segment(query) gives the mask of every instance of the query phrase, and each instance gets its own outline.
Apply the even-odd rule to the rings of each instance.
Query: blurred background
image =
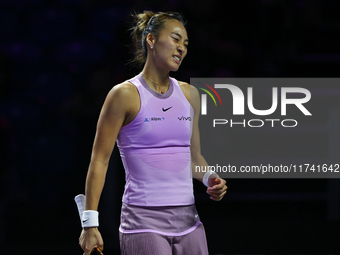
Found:
[[[188,21],[187,29],[190,42],[188,54],[179,71],[170,75],[180,80],[189,82],[191,77],[338,77],[340,64],[339,38],[340,32],[340,2],[335,0],[285,0],[163,1],[47,0],[0,0],[0,244],[3,254],[83,254],[77,242],[81,229],[76,206],[73,200],[74,196],[83,192],[99,112],[108,91],[115,85],[138,74],[140,70],[132,68],[127,62],[131,60],[129,28],[132,20],[129,14],[145,10],[182,12]],[[229,179],[228,184],[228,193],[220,203],[210,200],[203,185],[195,181],[196,206],[206,229],[210,254],[340,254],[339,238],[340,194],[339,179]],[[125,177],[117,148],[112,156],[100,205],[100,227],[105,243],[105,254],[119,254],[118,231],[121,201]],[[330,139],[319,145],[327,147],[326,154],[339,163],[340,148],[339,123],[329,133]],[[322,97],[320,105],[328,102],[327,98],[340,99],[339,88],[313,93],[312,98]],[[323,135],[326,130],[315,128],[313,135]],[[335,120],[339,120],[339,111],[335,109],[332,113]]]

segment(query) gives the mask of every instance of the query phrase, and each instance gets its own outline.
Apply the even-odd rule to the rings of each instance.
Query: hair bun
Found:
[[[139,14],[135,14],[134,16],[136,20],[137,26],[139,29],[143,31],[146,27],[149,21],[155,14],[154,12],[150,11],[144,11],[144,12]]]

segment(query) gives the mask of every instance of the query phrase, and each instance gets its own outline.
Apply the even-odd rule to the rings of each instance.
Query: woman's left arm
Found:
[[[190,103],[194,110],[194,114],[192,126],[191,147],[191,156],[192,176],[199,181],[203,182],[203,177],[206,172],[197,171],[197,169],[208,169],[208,165],[201,153],[200,141],[199,128],[198,124],[200,111],[200,99],[198,90],[193,86],[186,83],[180,83],[183,92]],[[208,180],[208,186],[206,191],[210,196],[211,199],[215,201],[219,201],[223,198],[227,191],[226,181],[213,173]]]

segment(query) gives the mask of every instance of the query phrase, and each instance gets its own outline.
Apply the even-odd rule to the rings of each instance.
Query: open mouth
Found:
[[[181,57],[177,55],[174,55],[173,58],[175,61],[175,62],[179,64],[181,61]]]

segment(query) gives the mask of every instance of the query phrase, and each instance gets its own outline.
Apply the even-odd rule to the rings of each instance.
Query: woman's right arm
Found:
[[[97,129],[92,150],[91,160],[87,174],[85,190],[86,201],[85,210],[93,210],[97,211],[100,198],[104,184],[109,161],[120,129],[129,118],[135,108],[136,100],[134,100],[138,93],[134,85],[128,82],[126,82],[121,84],[114,86],[108,94],[103,105],[97,125]],[[84,228],[79,239],[79,243],[84,251],[86,255],[90,253],[94,246],[97,246],[103,250],[103,242],[100,233],[96,227],[92,227],[90,228]]]

